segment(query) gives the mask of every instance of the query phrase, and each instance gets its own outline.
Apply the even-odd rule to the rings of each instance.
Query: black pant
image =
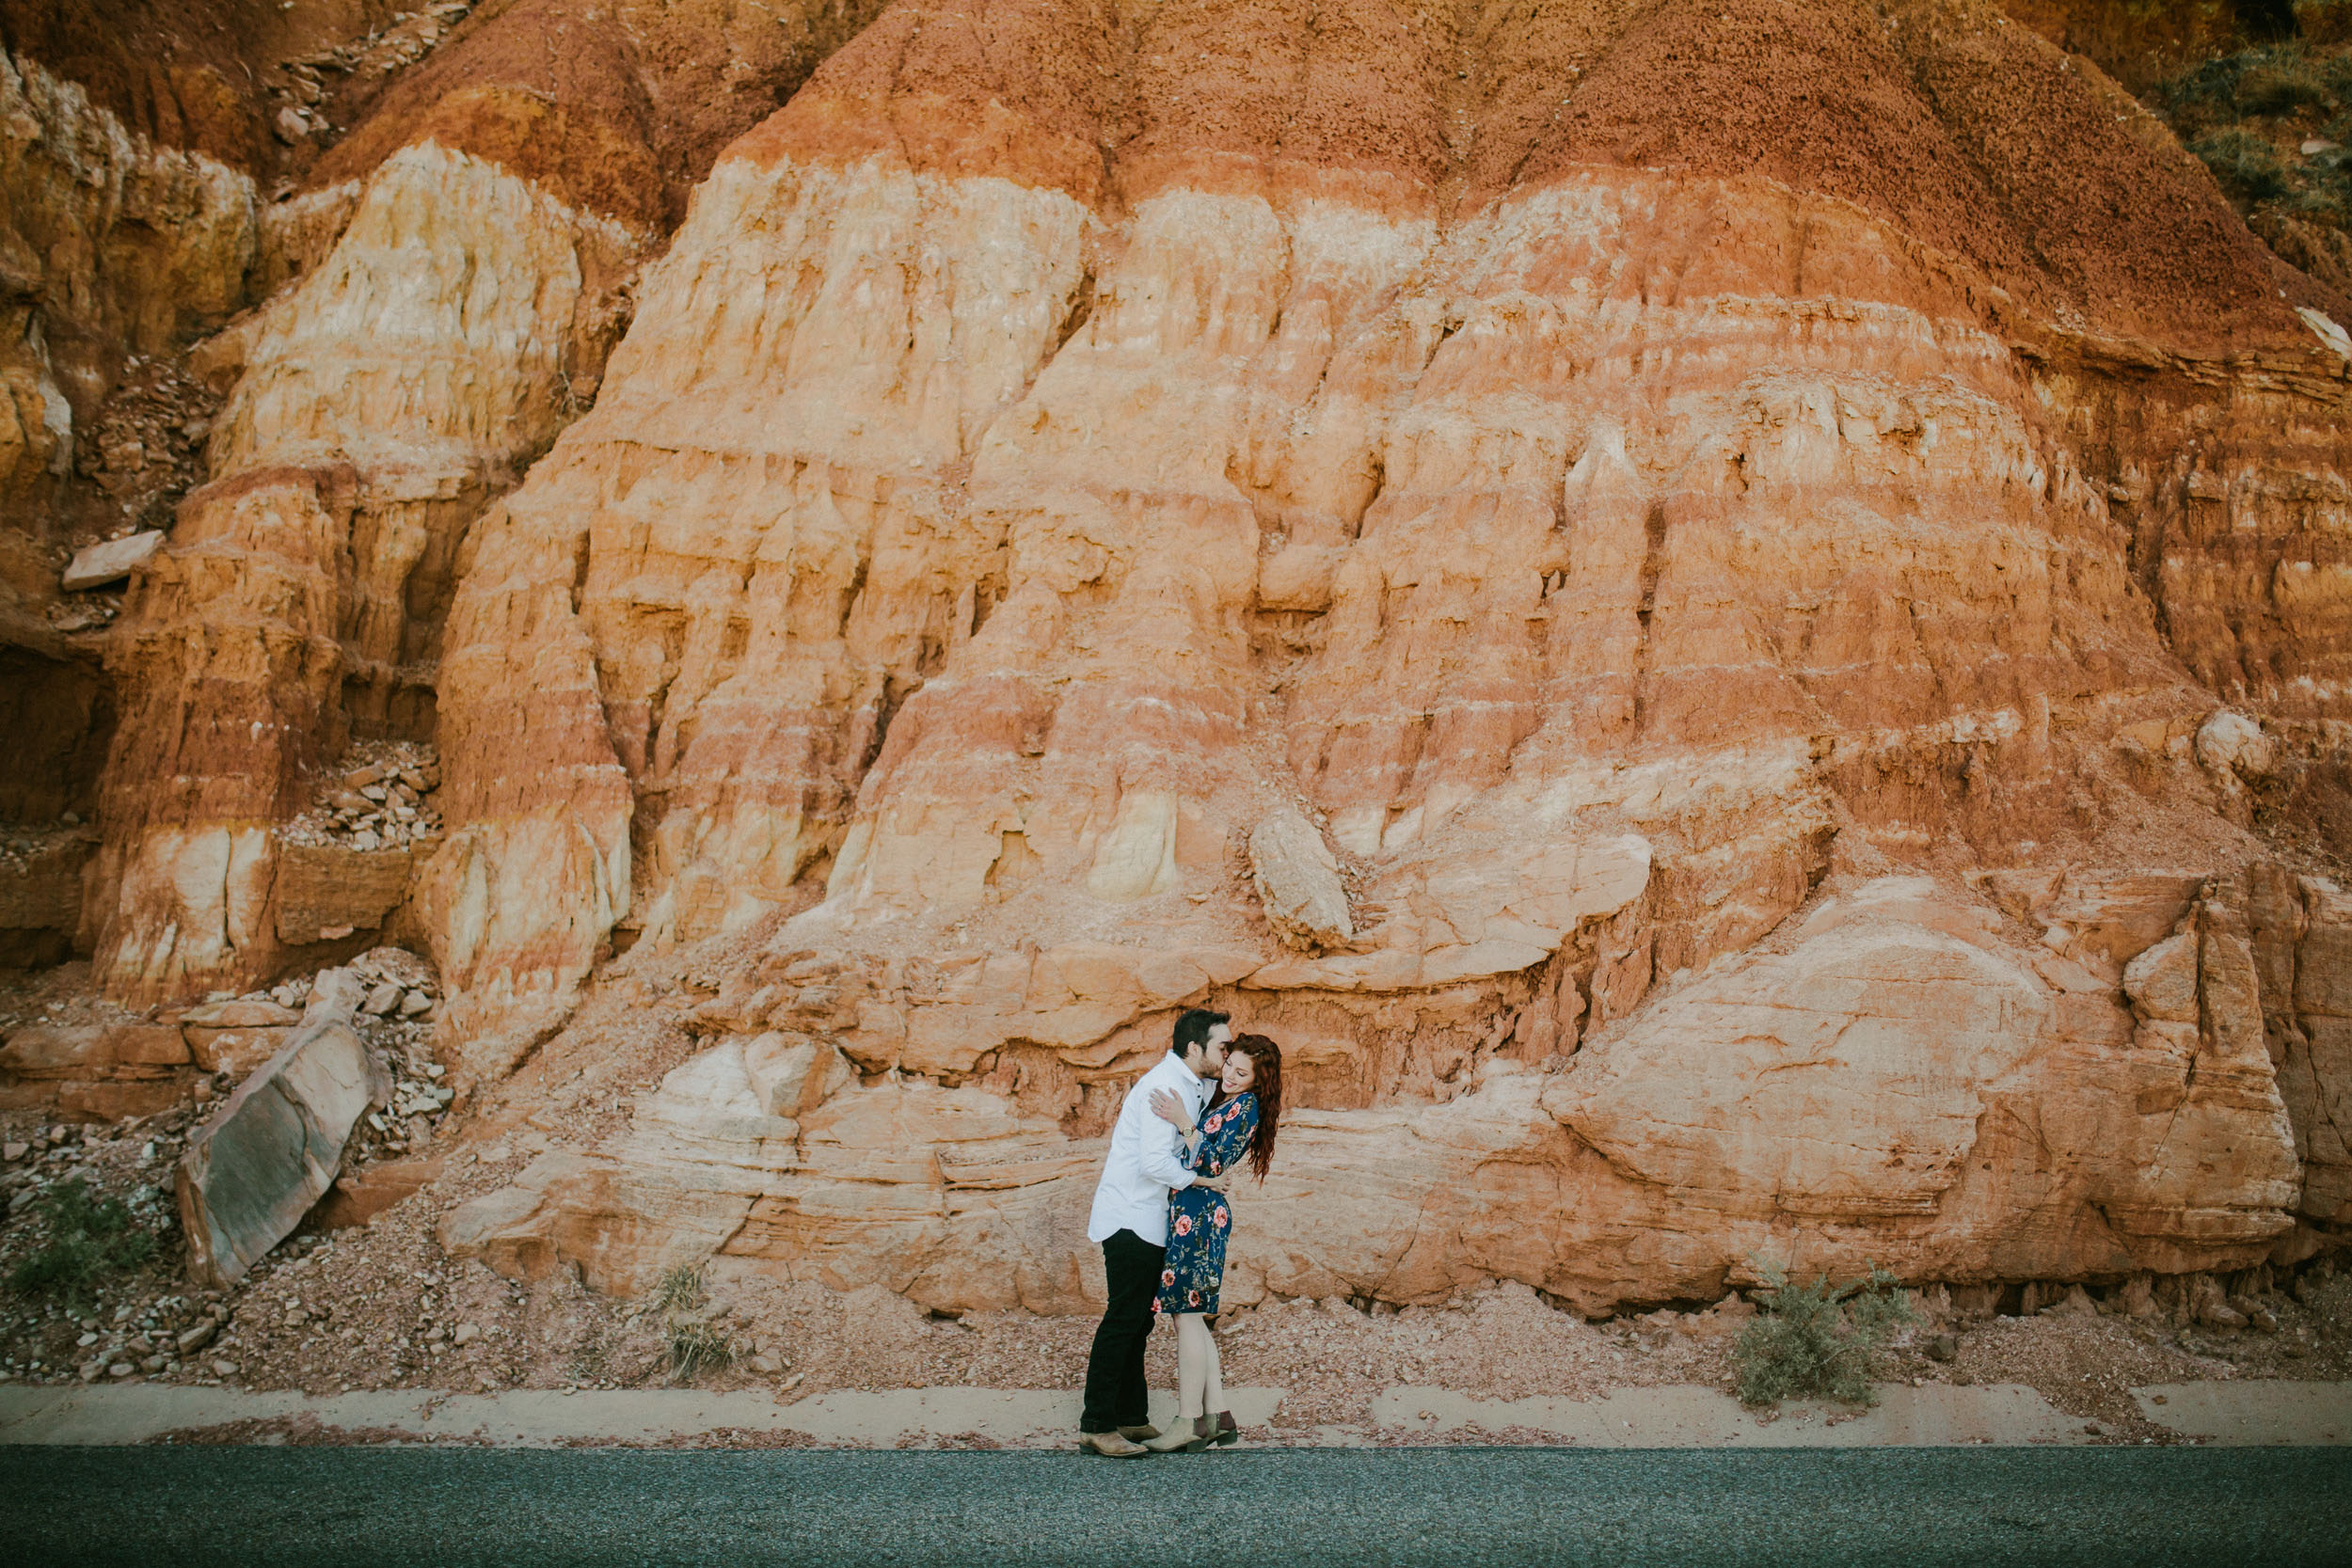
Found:
[[[1159,1287],[1165,1249],[1147,1243],[1130,1229],[1120,1229],[1103,1242],[1108,1306],[1095,1334],[1089,1357],[1079,1431],[1098,1433],[1148,1423],[1148,1388],[1144,1369],[1145,1349],[1153,1322],[1152,1305]]]

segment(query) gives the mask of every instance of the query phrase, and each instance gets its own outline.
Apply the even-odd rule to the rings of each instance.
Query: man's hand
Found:
[[[1221,1194],[1227,1191],[1231,1179],[1231,1171],[1215,1175],[1195,1171],[1192,1187]]]
[[[1150,1108],[1154,1114],[1184,1132],[1190,1133],[1194,1124],[1184,1101],[1170,1089],[1164,1087],[1154,1091],[1150,1101]]]

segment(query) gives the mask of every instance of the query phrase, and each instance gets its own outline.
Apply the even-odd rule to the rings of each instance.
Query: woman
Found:
[[[1262,1183],[1269,1167],[1281,1107],[1281,1055],[1276,1043],[1263,1035],[1243,1035],[1228,1047],[1217,1095],[1195,1127],[1181,1098],[1163,1088],[1152,1097],[1152,1111],[1180,1129],[1186,1146],[1185,1164],[1198,1177],[1193,1184],[1171,1192],[1168,1237],[1155,1311],[1174,1316],[1178,1331],[1180,1418],[1174,1428],[1144,1444],[1156,1451],[1199,1451],[1211,1444],[1237,1442],[1238,1430],[1225,1402],[1219,1354],[1206,1320],[1216,1314],[1231,1228],[1231,1212],[1224,1192],[1232,1172],[1246,1160]]]

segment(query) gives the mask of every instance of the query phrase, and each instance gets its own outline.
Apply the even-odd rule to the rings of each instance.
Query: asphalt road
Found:
[[[2352,1563],[2352,1449],[1873,1449],[1766,1452],[1529,1449],[1247,1450],[1118,1463],[1036,1452],[500,1450],[341,1448],[0,1449],[0,1555],[21,1564],[947,1564],[1353,1565],[1647,1564],[1966,1563],[2320,1565]]]

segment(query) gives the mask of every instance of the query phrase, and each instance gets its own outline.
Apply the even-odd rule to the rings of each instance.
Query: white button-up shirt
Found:
[[[1174,1089],[1184,1101],[1196,1124],[1212,1088],[1171,1051],[1133,1085],[1123,1101],[1111,1136],[1105,1165],[1096,1190],[1088,1232],[1089,1240],[1098,1243],[1124,1228],[1155,1246],[1167,1245],[1169,1192],[1192,1184],[1194,1177],[1183,1164],[1183,1140],[1176,1128],[1153,1114],[1149,1103],[1153,1091],[1163,1087]]]

